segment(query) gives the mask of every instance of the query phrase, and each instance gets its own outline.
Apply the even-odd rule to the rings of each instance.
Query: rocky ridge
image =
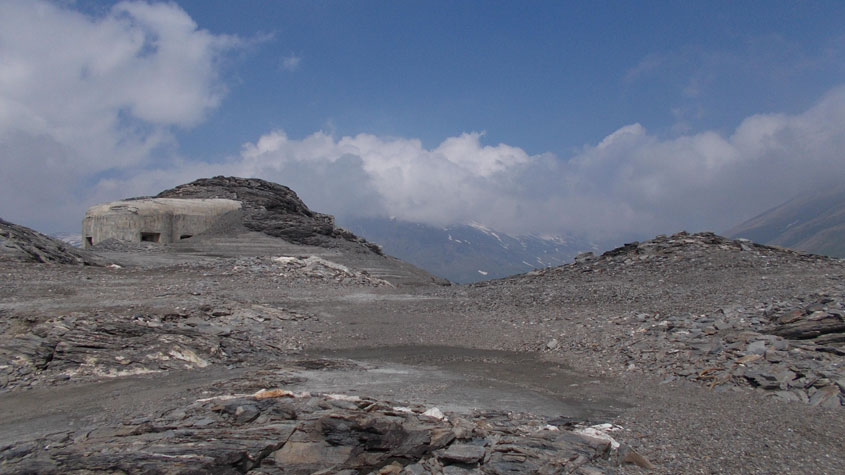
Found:
[[[51,238],[26,227],[22,226],[0,219],[0,260],[24,262],[70,264],[85,265],[97,265],[98,261],[94,256],[56,239]]]
[[[155,198],[180,198],[184,199],[219,198],[236,200],[242,203],[241,224],[247,229],[282,238],[293,243],[326,247],[338,246],[337,240],[361,244],[362,248],[381,255],[381,250],[378,245],[371,243],[335,225],[333,216],[312,211],[302,202],[294,191],[285,186],[255,178],[219,177],[199,179],[159,193]]]

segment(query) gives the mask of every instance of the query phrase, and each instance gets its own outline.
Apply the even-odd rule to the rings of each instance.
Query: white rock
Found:
[[[428,417],[439,420],[444,420],[447,418],[446,417],[439,408],[434,407],[424,412],[422,415]]]
[[[272,258],[272,260],[283,265],[286,265],[299,260],[298,258],[294,257],[282,256],[278,256],[280,257],[276,257]]]
[[[610,432],[614,432],[619,430],[622,428],[620,427],[605,423],[607,424],[601,424],[573,431],[578,434],[597,439],[607,441],[610,443],[612,450],[617,450],[621,445],[607,433]]]
[[[357,402],[362,401],[360,397],[352,395],[336,394],[329,394],[326,396],[330,399],[342,401],[353,402]]]

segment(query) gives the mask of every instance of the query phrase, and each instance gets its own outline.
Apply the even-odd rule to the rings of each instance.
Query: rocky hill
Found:
[[[458,283],[468,283],[498,278],[526,272],[533,269],[560,265],[570,262],[575,255],[583,251],[593,250],[595,246],[586,240],[571,236],[510,235],[477,223],[440,227],[388,218],[359,218],[342,222],[344,227],[382,246],[387,253],[427,270],[432,273]]]
[[[161,244],[148,242],[132,243],[109,239],[96,243],[92,249],[116,264],[136,266],[175,264],[204,259],[228,258],[234,260],[241,258],[252,258],[267,261],[273,257],[286,259],[294,258],[296,264],[310,272],[314,262],[322,262],[316,267],[335,266],[337,273],[346,277],[364,275],[396,285],[449,285],[448,281],[384,253],[380,247],[336,225],[332,216],[312,211],[289,187],[259,179],[217,176],[193,181],[159,193],[155,198],[179,199],[183,200],[217,198],[236,200],[242,205],[239,210],[225,213],[204,231],[178,242]],[[145,199],[149,197],[136,197],[126,201]]]
[[[479,305],[507,308],[534,309],[535,319],[550,330],[545,350],[565,353],[582,361],[590,360],[612,372],[642,372],[699,382],[711,388],[748,387],[764,390],[770,396],[818,405],[845,406],[845,280],[845,261],[756,244],[747,240],[732,240],[709,233],[681,233],[641,242],[633,242],[596,256],[588,253],[578,256],[572,264],[475,285],[470,294]],[[565,332],[562,337],[554,332],[553,327]]]
[[[25,262],[96,265],[97,259],[89,253],[85,252],[59,240],[49,237],[29,228],[11,223],[0,219],[0,260]]]
[[[310,210],[294,191],[282,185],[255,178],[219,177],[199,179],[159,193],[155,198],[221,198],[241,201],[243,210],[242,223],[246,229],[281,238],[293,243],[326,247],[337,245],[337,239],[361,244],[372,252],[381,253],[379,246],[372,244],[348,231],[336,226],[332,216]]]
[[[845,257],[845,185],[837,188],[817,190],[797,196],[729,230],[724,234],[738,238],[745,238],[758,242],[792,248],[829,256]]]

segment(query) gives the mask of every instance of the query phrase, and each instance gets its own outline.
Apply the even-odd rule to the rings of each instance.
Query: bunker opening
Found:
[[[184,235],[180,235],[180,240],[188,239],[192,237],[192,235],[190,234],[182,234]]]
[[[93,237],[91,236],[86,236],[86,242],[88,246],[92,246],[93,244]]]
[[[160,242],[160,238],[161,234],[160,233],[146,232],[141,232],[141,241],[144,242],[153,242],[157,243]]]

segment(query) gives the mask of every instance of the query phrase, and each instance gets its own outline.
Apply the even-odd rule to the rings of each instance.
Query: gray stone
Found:
[[[748,344],[746,348],[746,352],[750,354],[758,354],[762,355],[766,352],[767,342],[759,340]]]
[[[237,407],[234,413],[235,421],[238,423],[248,423],[254,421],[261,413],[259,409],[254,405],[244,405]]]
[[[784,391],[776,391],[772,393],[773,396],[779,399],[786,401],[802,402],[802,399],[798,395],[791,391],[787,391],[783,390]]]
[[[774,374],[755,371],[753,372],[746,372],[745,378],[752,382],[754,385],[767,390],[776,389],[780,389],[781,383]]]
[[[784,351],[788,350],[790,346],[788,341],[781,338],[777,338],[779,339],[774,340],[773,345],[775,350]]]
[[[485,453],[485,448],[481,446],[461,443],[455,443],[448,447],[446,451],[440,456],[440,460],[455,462],[470,464],[476,463],[484,457]]]
[[[652,470],[655,468],[651,462],[645,457],[637,452],[629,446],[623,444],[618,448],[617,456],[620,464],[632,464],[647,470]]]
[[[779,371],[775,376],[778,381],[782,383],[788,383],[794,380],[797,376],[795,372],[788,370]]]
[[[817,406],[821,405],[827,401],[832,399],[836,402],[835,406],[838,407],[839,405],[838,397],[839,395],[839,388],[835,386],[826,386],[820,389],[819,389],[813,393],[809,400],[809,404],[813,406]]]
[[[410,464],[404,467],[402,471],[401,470],[401,475],[425,475],[429,473],[423,465],[419,463],[413,463],[415,464]]]

